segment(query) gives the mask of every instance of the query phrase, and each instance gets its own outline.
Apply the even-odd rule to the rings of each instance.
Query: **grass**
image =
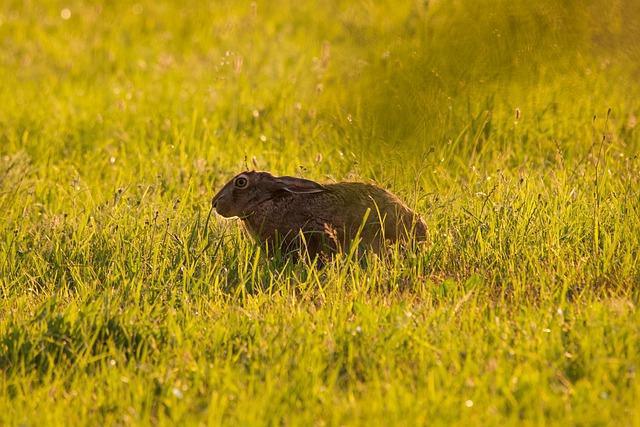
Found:
[[[0,7],[0,285],[0,425],[91,424],[330,424],[623,424],[640,425],[638,369],[640,362],[640,241],[639,34],[637,2],[470,1],[444,2],[196,2],[192,3],[5,1]],[[233,175],[247,166],[322,180],[372,180],[396,192],[422,213],[431,231],[428,245],[382,259],[370,254],[360,262],[344,254],[322,269],[266,257],[233,223],[208,214],[211,196]]]

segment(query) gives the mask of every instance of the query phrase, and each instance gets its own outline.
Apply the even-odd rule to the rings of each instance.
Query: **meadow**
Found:
[[[640,2],[634,0],[552,1],[497,0],[371,1],[114,1],[2,0],[0,8],[0,425],[640,425],[640,177]],[[429,228],[429,241],[406,251],[395,248],[385,257],[344,253],[323,267],[268,256],[245,235],[237,222],[210,213],[211,196],[234,175],[247,167],[328,182],[346,180],[374,182],[395,192],[421,213]]]

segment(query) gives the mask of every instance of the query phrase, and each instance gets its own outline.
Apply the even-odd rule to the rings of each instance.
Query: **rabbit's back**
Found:
[[[422,241],[426,235],[426,228],[420,217],[395,196],[386,190],[373,185],[362,183],[337,183],[324,185],[325,191],[313,194],[290,194],[267,201],[252,215],[244,220],[250,233],[259,241],[272,245],[277,242],[285,248],[296,250],[302,237],[312,256],[319,252],[332,252],[348,246],[361,229],[360,237],[362,243],[376,250],[381,250],[387,240],[393,242],[406,239],[412,236]]]
[[[384,243],[384,239],[393,242],[400,240],[405,240],[411,236],[421,240],[426,239],[426,226],[418,214],[412,210],[395,195],[375,185],[353,182],[355,183],[341,183],[326,185],[327,189],[341,202],[336,205],[341,205],[341,214],[344,218],[350,235],[347,239],[351,238],[362,227],[361,236],[364,242],[376,246]]]

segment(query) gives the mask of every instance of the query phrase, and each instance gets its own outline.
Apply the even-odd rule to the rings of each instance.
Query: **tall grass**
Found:
[[[638,424],[640,320],[637,310],[640,256],[639,71],[640,9],[635,1],[555,2],[494,1],[308,2],[65,2],[5,1],[0,9],[0,269],[0,424],[463,424]],[[407,252],[392,251],[387,258],[340,256],[323,268],[268,257],[231,222],[210,215],[210,197],[229,177],[247,166],[322,180],[373,180],[399,194],[422,214],[430,229],[430,242]]]

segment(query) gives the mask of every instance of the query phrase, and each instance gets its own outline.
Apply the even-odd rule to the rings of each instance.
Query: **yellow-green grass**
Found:
[[[265,2],[69,2],[20,0],[0,4],[0,412],[0,424],[162,424],[258,425],[445,424],[640,424],[640,316],[638,312],[640,276],[640,66],[640,6],[637,1],[470,1],[305,2],[281,0]],[[321,180],[372,180],[396,192],[421,213],[430,229],[430,241],[405,253],[393,248],[387,258],[342,255],[323,268],[268,257],[240,231],[238,224],[208,214],[214,192],[240,169],[255,168]]]

